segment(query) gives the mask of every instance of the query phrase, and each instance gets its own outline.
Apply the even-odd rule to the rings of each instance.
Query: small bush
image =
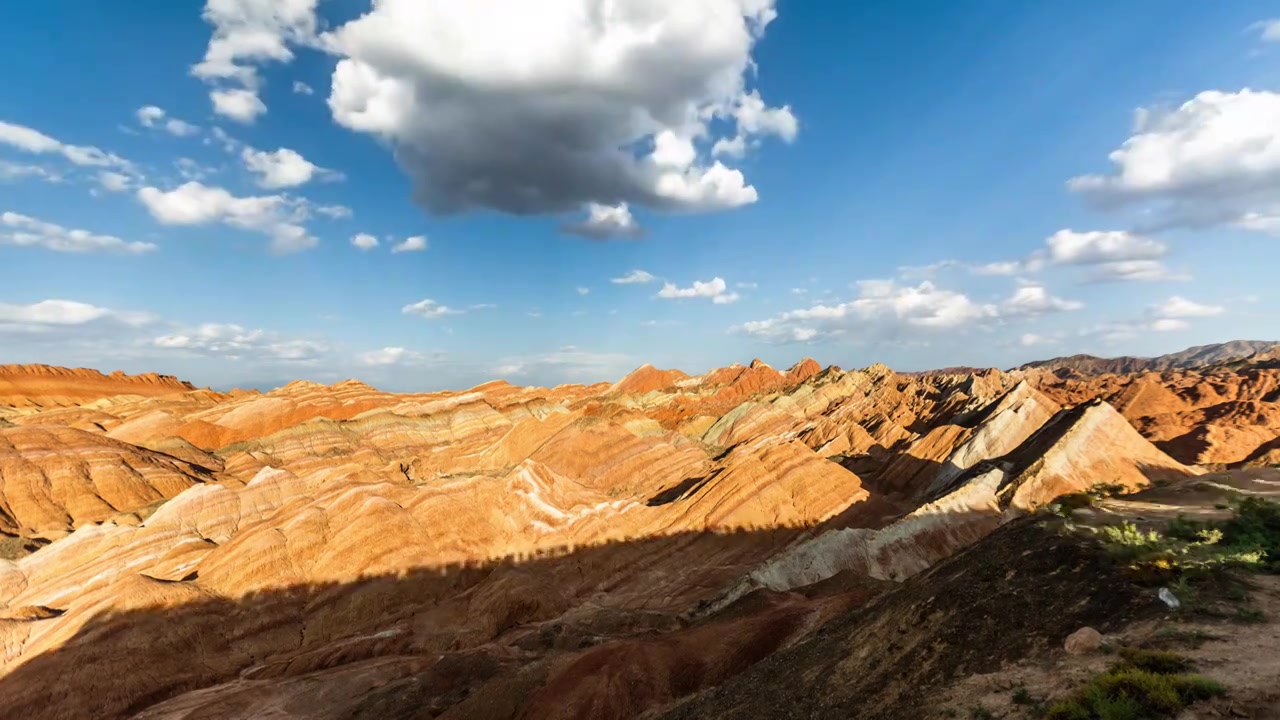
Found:
[[[1181,656],[1167,652],[1121,648],[1121,659],[1107,671],[1096,676],[1085,686],[1050,708],[1047,717],[1056,720],[1140,720],[1144,718],[1174,716],[1187,705],[1226,693],[1222,685],[1210,679],[1185,673],[1191,666],[1190,661]]]
[[[993,720],[994,714],[987,708],[981,705],[974,705],[969,710],[969,717],[973,720]]]
[[[1172,652],[1156,650],[1147,650],[1129,647],[1122,647],[1120,651],[1121,660],[1117,667],[1128,667],[1159,674],[1177,674],[1191,669],[1191,663],[1189,659]]]
[[[1237,607],[1235,612],[1234,619],[1236,622],[1250,624],[1257,624],[1265,622],[1265,615],[1261,610],[1244,608]]]
[[[1011,699],[1014,704],[1021,705],[1034,705],[1037,701],[1031,695],[1024,686],[1020,685],[1014,689]]]

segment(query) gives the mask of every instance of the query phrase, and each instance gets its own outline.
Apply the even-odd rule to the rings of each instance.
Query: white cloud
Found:
[[[215,143],[220,144],[227,153],[238,153],[244,144],[230,135],[220,127],[215,126],[210,129],[210,137],[204,139],[204,144],[209,145]]]
[[[1195,302],[1179,296],[1174,296],[1154,307],[1151,311],[1155,317],[1176,319],[1209,317],[1221,314],[1226,310],[1220,306],[1207,305]]]
[[[80,326],[102,320],[113,320],[131,326],[139,327],[153,322],[155,318],[147,313],[115,311],[81,302],[58,299],[50,299],[27,305],[19,305],[0,303],[0,328],[35,329],[52,326]]]
[[[0,245],[9,245],[29,247],[40,247],[57,252],[78,253],[101,252],[127,254],[142,254],[156,250],[155,244],[140,242],[127,242],[113,236],[95,234],[85,230],[71,229],[12,212],[4,212],[0,217]]]
[[[0,144],[7,145],[32,154],[56,154],[60,155],[75,165],[93,167],[108,167],[125,170],[131,169],[130,163],[122,158],[93,146],[84,146],[68,145],[29,127],[0,121]]]
[[[155,106],[145,106],[138,109],[135,114],[140,124],[146,127],[153,127],[166,116],[166,111],[159,107]]]
[[[267,112],[267,108],[254,91],[238,88],[211,91],[210,96],[215,113],[244,124],[252,124],[258,116]]]
[[[1189,324],[1185,320],[1170,318],[1160,318],[1154,320],[1150,326],[1152,330],[1163,332],[1181,331],[1189,328]]]
[[[1259,21],[1250,25],[1249,29],[1258,32],[1262,41],[1273,42],[1280,42],[1280,18]]]
[[[566,225],[563,229],[567,233],[598,240],[614,238],[632,238],[640,236],[643,232],[631,213],[628,204],[624,202],[611,206],[592,202],[586,205],[587,217],[582,222]]]
[[[422,361],[426,358],[422,353],[411,351],[401,347],[387,347],[377,350],[359,354],[356,358],[360,364],[368,366],[385,366],[414,364]]]
[[[307,363],[317,361],[328,349],[326,345],[315,341],[295,339],[289,340],[280,338],[277,334],[259,329],[248,329],[237,324],[207,323],[181,332],[152,338],[151,345],[158,349],[183,352],[187,354],[218,357],[235,360],[244,358],[273,360],[295,363]]]
[[[753,90],[740,96],[731,112],[737,124],[738,132],[734,137],[718,139],[712,149],[712,155],[726,155],[734,157],[742,157],[754,138],[773,134],[788,143],[793,142],[798,132],[798,123],[789,105],[778,108],[768,108],[757,92]]]
[[[1138,114],[1139,121],[1132,135],[1108,157],[1115,168],[1112,174],[1079,176],[1071,179],[1068,186],[1108,207],[1139,206],[1144,223],[1154,229],[1232,224],[1245,229],[1267,230],[1266,225],[1244,222],[1245,218],[1271,217],[1280,214],[1280,93],[1243,89],[1238,92],[1204,91],[1172,111],[1151,107]]]
[[[635,269],[620,277],[611,279],[610,283],[617,284],[646,284],[656,280],[655,276],[643,270]]]
[[[333,74],[329,106],[338,124],[386,140],[416,185],[415,198],[434,213],[489,208],[518,214],[563,213],[594,204],[612,207],[627,203],[665,210],[707,211],[754,203],[758,195],[740,171],[709,157],[708,147],[725,138],[795,137],[794,118],[788,108],[769,108],[746,83],[753,77],[752,50],[775,13],[773,0],[647,0],[643,2],[465,3],[441,4],[402,0],[382,0],[367,13],[321,37],[326,48],[342,57]],[[492,22],[501,11],[503,23]]]
[[[112,171],[101,171],[98,175],[98,181],[102,188],[110,192],[122,192],[132,188],[132,178],[126,175]]]
[[[1050,258],[1055,264],[1092,265],[1113,262],[1156,260],[1167,254],[1168,247],[1159,241],[1122,231],[1105,231],[1079,232],[1064,228],[1046,240]]]
[[[337,174],[317,166],[292,149],[281,148],[273,152],[260,151],[246,147],[242,150],[241,157],[247,170],[257,176],[257,185],[267,189],[276,189],[300,186],[310,181],[315,177],[326,175],[332,176]]]
[[[438,303],[431,299],[425,299],[416,303],[404,306],[401,313],[408,315],[416,315],[428,319],[435,319],[449,315],[463,314],[462,310],[454,309]]]
[[[1002,316],[1013,317],[1036,317],[1051,313],[1074,311],[1083,308],[1084,304],[1079,301],[1062,299],[1051,295],[1044,286],[1033,283],[1023,283],[1011,297],[1002,303],[1000,309]]]
[[[260,82],[256,66],[266,62],[289,63],[294,56],[288,44],[311,44],[315,42],[316,21],[315,10],[317,0],[207,0],[202,17],[215,28],[203,60],[190,69],[193,75],[215,85],[238,84],[238,88],[213,90],[210,94],[216,112],[242,122],[250,122],[267,109],[257,95]]]
[[[292,86],[292,91],[296,94],[308,95],[308,96],[312,95],[316,92],[311,86],[304,82],[295,80]]]
[[[727,284],[722,278],[716,277],[709,281],[695,281],[689,288],[680,288],[672,283],[665,283],[656,296],[665,299],[706,298],[710,298],[714,304],[730,304],[738,300],[739,296],[735,293],[727,292]]]
[[[1160,261],[1150,260],[1133,260],[1105,263],[1100,265],[1088,276],[1089,280],[1096,282],[1123,281],[1147,281],[1186,280],[1190,277],[1183,273],[1173,271]]]
[[[859,296],[851,301],[834,305],[819,304],[806,309],[793,310],[766,320],[747,322],[732,329],[760,339],[773,342],[800,342],[849,335],[859,336],[874,335],[891,336],[911,332],[952,330],[969,327],[999,317],[999,309],[993,305],[976,303],[964,294],[938,288],[931,282],[925,281],[914,287],[901,287],[892,281],[874,280],[858,282]]]
[[[585,296],[590,293],[590,289],[586,287],[577,287],[576,290],[577,294],[581,296]]]
[[[1010,276],[1028,272],[1024,263],[1019,261],[999,261],[971,266],[970,270],[975,274],[989,276]]]
[[[355,247],[363,251],[367,251],[375,248],[379,246],[379,240],[374,236],[367,233],[359,233],[352,237],[350,243]]]
[[[353,216],[353,212],[351,208],[341,205],[325,205],[315,207],[315,212],[330,219],[335,220],[351,218]]]
[[[1169,269],[1161,259],[1168,254],[1168,247],[1163,242],[1141,235],[1125,231],[1095,231],[1083,232],[1064,228],[1047,238],[1045,248],[1034,251],[1024,260],[999,262],[968,266],[971,272],[980,275],[997,275],[1004,276],[1037,273],[1047,265],[1090,268],[1085,278],[1093,282],[1174,280],[1186,279],[1185,275]]]
[[[58,174],[42,166],[22,163],[17,163],[0,159],[0,181],[6,181],[27,178],[37,178],[46,182],[56,183],[61,182],[63,178]]]
[[[735,282],[735,287],[739,289],[758,289],[758,284],[754,282]]]
[[[424,236],[412,236],[393,246],[390,251],[394,254],[408,252],[421,252],[427,250],[428,246],[428,239]]]
[[[206,186],[198,182],[189,182],[167,192],[153,187],[143,187],[136,193],[155,220],[165,225],[200,225],[220,223],[265,234],[271,238],[270,248],[273,253],[284,254],[302,251],[315,247],[319,242],[299,223],[309,217],[306,201],[280,195],[237,197],[222,188]]]
[[[165,130],[172,135],[179,137],[188,137],[199,133],[199,127],[179,119],[169,119],[165,125]]]
[[[199,133],[199,127],[177,118],[167,118],[167,112],[161,107],[150,105],[138,109],[135,114],[140,124],[148,128],[161,128],[170,134],[179,137],[188,137]]]
[[[1026,333],[1020,336],[1019,342],[1024,348],[1047,343],[1053,341],[1044,336],[1032,333]]]
[[[914,280],[923,279],[932,280],[942,271],[964,266],[964,264],[954,260],[942,260],[928,265],[918,266],[899,266],[898,273],[901,278],[907,280]]]

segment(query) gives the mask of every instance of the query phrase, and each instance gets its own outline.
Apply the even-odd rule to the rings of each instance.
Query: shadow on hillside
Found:
[[[216,595],[197,575],[177,582],[132,575],[109,590],[134,609],[92,613],[97,591],[64,608],[9,608],[0,624],[0,640],[33,654],[0,679],[0,703],[5,716],[31,719],[127,717],[184,693],[238,681],[199,697],[216,712],[182,717],[254,717],[267,706],[298,717],[337,717],[626,718],[723,681],[880,592],[883,587],[861,578],[837,577],[802,593],[754,593],[712,616],[692,622],[686,612],[729,587],[759,563],[792,542],[832,526],[874,522],[849,511],[822,526],[676,534],[481,562],[470,562],[335,582],[260,590],[233,599]]]

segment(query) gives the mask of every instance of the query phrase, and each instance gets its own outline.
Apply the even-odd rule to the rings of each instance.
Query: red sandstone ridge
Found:
[[[786,374],[787,381],[791,383],[800,383],[820,373],[822,370],[821,366],[812,358],[806,357],[788,370]]]
[[[661,370],[647,364],[638,368],[613,386],[611,391],[618,394],[640,395],[653,391],[666,389],[674,386],[677,382],[688,379],[689,375],[677,369]]]
[[[962,549],[1005,531],[1057,497],[1105,482],[1134,487],[1201,473],[1166,453],[1273,458],[1280,371],[1259,365],[1083,379],[1040,370],[899,374],[882,365],[847,372],[806,358],[783,373],[759,360],[694,376],[644,365],[615,384],[539,388],[492,382],[461,391],[395,395],[354,380],[328,385],[298,381],[264,394],[202,392],[160,376],[136,378],[47,368],[0,389],[0,707],[23,718],[382,717],[626,719],[652,715],[731,682],[899,588],[917,588]],[[1015,558],[1037,558],[1020,544]]]
[[[36,365],[0,365],[0,405],[27,407],[71,405],[118,395],[159,396],[195,390],[195,386],[171,376],[149,373],[133,376],[117,371],[107,375],[95,370],[80,368],[73,369],[34,364]]]

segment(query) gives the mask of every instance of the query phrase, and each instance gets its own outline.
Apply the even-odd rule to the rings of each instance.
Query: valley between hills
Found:
[[[1175,522],[1225,522],[1243,500],[1280,496],[1280,345],[1231,342],[1153,359],[1060,358],[1019,368],[900,373],[881,365],[846,371],[807,359],[785,370],[756,361],[695,375],[643,366],[615,383],[537,388],[494,382],[456,392],[393,394],[354,380],[328,385],[300,381],[266,392],[199,388],[173,377],[29,365],[0,366],[0,713],[13,718],[475,718],[486,719],[1039,717],[1107,666],[1107,647],[1168,648],[1173,637],[1196,637],[1179,654],[1226,690],[1195,699],[1180,717],[1280,717],[1280,582],[1265,572],[1232,578],[1221,595],[1189,584],[1167,557],[1144,564]],[[1083,627],[1105,638],[1089,652],[1072,645]],[[1173,554],[1199,558],[1203,543],[1186,541]],[[1174,609],[1158,595],[1170,587],[1181,599]]]

